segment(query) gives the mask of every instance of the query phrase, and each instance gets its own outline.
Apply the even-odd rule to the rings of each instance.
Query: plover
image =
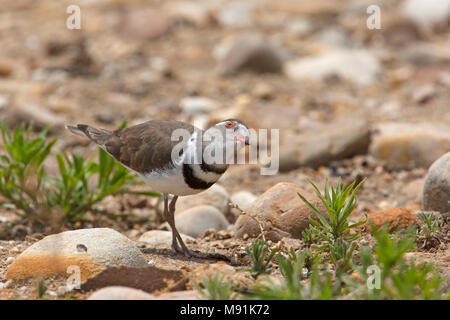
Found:
[[[234,158],[235,152],[249,144],[250,133],[246,125],[237,119],[229,119],[218,123],[206,130],[202,130],[187,123],[173,120],[152,120],[133,126],[112,131],[95,128],[91,126],[82,124],[67,127],[71,132],[88,138],[95,143],[123,165],[141,176],[152,190],[163,194],[164,202],[164,215],[172,230],[172,249],[187,256],[204,257],[199,253],[188,250],[175,226],[174,214],[175,210],[175,204],[179,196],[196,194],[209,188],[222,176]],[[172,199],[169,205],[169,195],[173,195]]]

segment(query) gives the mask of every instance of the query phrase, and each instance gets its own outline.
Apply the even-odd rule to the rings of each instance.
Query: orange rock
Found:
[[[367,231],[368,229],[371,233],[370,223],[373,223],[377,230],[379,230],[385,225],[388,227],[389,233],[398,230],[405,229],[412,225],[421,223],[417,216],[413,214],[410,210],[403,208],[391,208],[377,212],[368,214],[368,221],[365,226]]]

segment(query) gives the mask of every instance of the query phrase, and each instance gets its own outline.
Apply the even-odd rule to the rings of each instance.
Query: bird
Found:
[[[250,144],[250,132],[247,126],[241,121],[237,119],[227,119],[216,124],[205,130],[200,129],[186,122],[174,120],[151,120],[132,126],[112,131],[93,127],[85,124],[69,125],[65,127],[73,133],[90,139],[122,165],[138,174],[146,183],[152,191],[162,193],[164,202],[164,217],[172,231],[172,250],[177,254],[183,254],[187,257],[205,258],[201,252],[189,250],[183,241],[175,225],[175,205],[178,197],[196,194],[204,191],[214,185],[225,172],[234,158],[235,153]],[[168,198],[172,195],[170,203]]]

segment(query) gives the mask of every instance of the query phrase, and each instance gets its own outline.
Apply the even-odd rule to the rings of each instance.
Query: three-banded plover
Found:
[[[210,187],[220,178],[234,158],[235,152],[249,144],[250,133],[245,124],[235,119],[230,119],[218,123],[206,130],[202,130],[187,123],[173,120],[152,120],[133,126],[112,131],[92,127],[87,125],[67,126],[70,131],[78,135],[86,136],[122,164],[142,177],[152,190],[163,193],[164,201],[164,215],[172,230],[172,249],[185,255],[203,257],[195,252],[188,250],[176,228],[174,218],[175,206],[178,196],[192,195],[204,191]],[[174,195],[169,205],[169,194]]]

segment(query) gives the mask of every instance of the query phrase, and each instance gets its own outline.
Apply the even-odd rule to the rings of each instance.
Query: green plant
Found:
[[[34,138],[31,137],[32,125],[27,127],[23,124],[15,128],[13,132],[4,123],[0,125],[3,143],[0,148],[7,152],[0,155],[0,194],[9,201],[3,204],[3,205],[19,209],[18,214],[27,217],[36,217],[41,208],[45,193],[43,192],[45,176],[44,160],[46,159],[55,143],[56,139],[46,142],[46,134],[49,128],[46,128],[42,131]]]
[[[313,265],[309,284],[303,284],[301,281],[303,270],[305,267],[305,255],[299,252],[294,258],[292,252],[288,252],[286,257],[281,254],[277,254],[278,265],[283,278],[281,282],[276,282],[271,279],[265,279],[265,282],[255,284],[251,289],[248,296],[255,299],[290,300],[296,300],[317,299],[324,300],[333,298],[339,290],[339,284],[333,285],[331,273],[320,274],[318,267]]]
[[[236,286],[229,280],[225,280],[223,275],[221,275],[217,272],[214,277],[210,276],[209,277],[203,276],[201,278],[201,285],[195,281],[193,281],[194,288],[206,299],[211,300],[229,300],[237,298],[237,294],[235,292]]]
[[[131,172],[116,161],[103,150],[99,148],[98,162],[90,160],[85,160],[79,155],[56,154],[59,172],[59,176],[48,176],[45,171],[44,162],[49,155],[57,139],[46,142],[47,127],[34,138],[31,137],[32,126],[25,127],[23,124],[15,128],[13,132],[3,123],[0,127],[3,141],[2,149],[6,149],[6,154],[0,154],[0,193],[6,200],[3,205],[18,209],[17,213],[32,220],[36,220],[44,224],[49,221],[45,221],[56,211],[62,213],[63,217],[72,222],[78,220],[96,203],[108,196],[124,193],[130,193],[154,196],[160,195],[152,192],[135,192],[130,189],[131,185],[141,184]]]
[[[432,213],[423,212],[419,215],[423,223],[423,225],[420,230],[418,236],[418,242],[422,244],[422,248],[429,249],[435,247],[441,243],[442,234],[441,233],[441,229],[443,224],[442,217],[439,216]]]
[[[329,186],[328,180],[326,180],[323,195],[314,183],[310,181],[316,193],[328,212],[329,220],[326,219],[315,205],[311,204],[308,200],[299,193],[298,195],[316,215],[319,221],[310,218],[310,227],[302,233],[306,243],[320,251],[328,253],[337,273],[347,272],[352,269],[353,254],[357,246],[353,241],[360,237],[360,232],[351,233],[352,229],[356,228],[366,222],[366,218],[354,224],[349,223],[349,216],[356,206],[357,200],[356,193],[364,182],[364,179],[356,187],[354,182],[345,188],[339,178],[336,188]]]
[[[357,298],[374,299],[399,299],[403,300],[410,299],[450,299],[450,294],[443,290],[446,279],[440,276],[438,272],[431,263],[423,263],[417,266],[413,261],[409,262],[405,260],[404,254],[415,248],[415,232],[414,228],[409,229],[407,233],[403,236],[395,235],[391,237],[386,228],[380,231],[374,230],[374,236],[377,242],[376,246],[374,250],[376,260],[371,254],[371,250],[366,247],[361,248],[360,253],[361,267],[357,270],[363,280],[363,284],[358,284],[355,295]],[[379,277],[379,288],[370,288],[366,284],[375,279],[372,273],[370,279],[367,270],[371,266],[380,271],[375,277]]]
[[[257,239],[256,241],[252,243],[251,247],[247,247],[246,250],[247,255],[249,256],[252,262],[252,268],[245,268],[245,270],[251,271],[254,278],[256,278],[262,274],[268,274],[273,270],[269,266],[272,259],[278,250],[275,248],[271,250],[269,245],[265,241],[261,239]]]

